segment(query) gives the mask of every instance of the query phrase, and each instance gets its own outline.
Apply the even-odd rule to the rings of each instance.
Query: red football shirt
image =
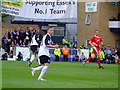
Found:
[[[89,43],[92,43],[94,46],[99,48],[99,44],[103,41],[102,40],[101,36],[97,35],[99,36],[94,35],[90,40]]]

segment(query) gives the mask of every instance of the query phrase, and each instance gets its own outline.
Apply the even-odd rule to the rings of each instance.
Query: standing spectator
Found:
[[[68,61],[69,48],[68,48],[66,43],[65,47],[62,48],[62,50],[64,57],[64,61]]]
[[[22,40],[22,44],[23,44],[25,36],[23,29],[23,27],[21,27],[19,33],[20,40]]]
[[[77,42],[76,40],[73,46],[74,49],[77,49]]]
[[[11,39],[11,36],[13,36],[13,34],[12,30],[8,32],[8,39]]]
[[[55,61],[59,61],[59,58],[61,53],[60,48],[56,48],[54,51],[55,57]]]
[[[106,49],[107,48],[103,47],[103,50],[105,57],[107,53],[106,50]]]
[[[9,54],[10,50],[10,38],[9,40],[7,34],[5,34],[5,36],[3,38],[4,44],[3,48],[5,51],[6,52]]]
[[[34,36],[36,31],[34,25],[32,31],[33,32],[33,36]]]
[[[80,56],[80,61],[81,63],[84,59],[85,61],[85,56],[83,52],[82,53]]]
[[[16,39],[17,31],[17,30],[16,28],[13,32],[13,38]]]
[[[89,51],[91,49],[91,45],[89,43],[88,47]]]
[[[27,31],[29,35],[28,34],[29,40],[30,41],[32,39],[31,32],[30,28],[28,27],[27,26]]]
[[[14,42],[12,40],[10,47],[10,57],[13,58],[13,54],[14,46]]]
[[[62,43],[63,45],[67,44],[68,46],[68,41],[66,40],[66,36],[64,36],[63,40],[62,38]]]
[[[102,48],[101,47],[99,54],[100,52],[100,62],[103,63],[104,63],[105,56]]]
[[[71,49],[73,49],[74,43],[71,41],[70,40],[69,47]]]
[[[25,38],[27,44],[29,40],[30,42],[31,35],[29,30],[28,28],[25,32]]]
[[[80,49],[85,49],[85,46],[82,42],[82,46],[81,44]]]

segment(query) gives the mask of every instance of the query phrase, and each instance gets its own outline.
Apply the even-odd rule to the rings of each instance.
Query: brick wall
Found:
[[[107,45],[112,45],[110,46],[115,47],[116,41],[117,40],[119,39],[120,41],[120,36],[119,38],[120,33],[110,32],[109,27],[109,18],[111,18],[113,16],[117,17],[118,13],[118,6],[116,5],[111,5],[110,2],[98,2],[97,12],[90,13],[91,15],[91,23],[92,24],[88,25],[85,24],[86,16],[88,13],[85,12],[85,2],[79,2],[78,5],[78,24],[77,35],[78,47],[83,43],[85,44],[87,39],[90,39],[94,34],[94,30],[97,30],[95,29],[99,30],[99,34],[102,36],[104,44]]]

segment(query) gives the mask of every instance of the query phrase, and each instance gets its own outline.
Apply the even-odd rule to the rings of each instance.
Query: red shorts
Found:
[[[99,54],[99,47],[93,47],[93,52],[91,53],[95,54]]]

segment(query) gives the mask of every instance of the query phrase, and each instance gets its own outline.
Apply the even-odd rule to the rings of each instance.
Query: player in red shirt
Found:
[[[100,65],[100,60],[99,47],[100,49],[99,44],[103,44],[101,36],[98,35],[98,30],[95,30],[94,34],[95,32],[95,34],[90,40],[89,42],[93,49],[93,53],[92,51],[93,55],[93,56],[90,57],[83,62],[83,64],[84,66],[86,62],[90,60],[95,58],[96,54],[97,56],[97,60],[99,67],[99,68],[103,69],[105,68]]]

